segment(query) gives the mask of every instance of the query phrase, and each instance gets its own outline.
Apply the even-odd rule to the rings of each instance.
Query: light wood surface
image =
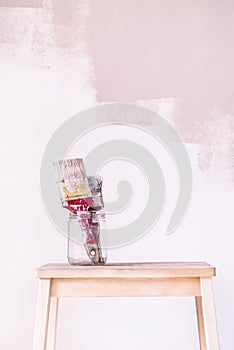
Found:
[[[204,262],[149,262],[147,263],[139,263],[111,264],[103,266],[71,266],[68,264],[49,264],[42,266],[37,269],[37,276],[39,279],[39,289],[35,333],[33,350],[55,350],[56,330],[58,306],[58,298],[89,297],[176,297],[190,296],[195,297],[200,344],[200,350],[219,350],[219,345],[215,311],[215,307],[211,279],[215,276],[216,272],[214,267]]]
[[[205,278],[200,280],[201,286],[202,308],[203,313],[204,327],[206,343],[206,350],[219,350],[219,344],[217,327],[216,314],[214,300],[213,292],[212,283],[211,279],[207,278]]]
[[[190,296],[201,295],[200,291],[199,278],[161,278],[157,279],[141,278],[100,278],[96,279],[92,278],[67,279],[61,278],[63,279],[56,279],[52,281],[51,294],[53,296],[66,298],[77,297],[138,297],[181,296],[185,297]]]
[[[50,303],[50,279],[43,279],[39,281],[38,299],[36,317],[35,329],[33,350],[44,350],[46,345],[47,334],[48,326],[49,311]]]
[[[50,292],[51,297],[50,300],[49,318],[48,325],[48,330],[46,346],[46,350],[55,350],[56,344],[56,335],[57,325],[58,305],[58,299],[57,297],[53,297]]]
[[[197,319],[198,325],[199,338],[200,348],[202,350],[207,350],[206,345],[205,335],[204,326],[203,312],[202,305],[202,298],[198,296],[195,298],[196,304]]]
[[[124,277],[133,278],[160,277],[164,278],[171,277],[211,277],[215,276],[215,268],[204,262],[150,262],[146,263],[137,263],[113,264],[101,266],[72,266],[68,264],[47,264],[37,269],[37,278],[99,278],[119,278]]]

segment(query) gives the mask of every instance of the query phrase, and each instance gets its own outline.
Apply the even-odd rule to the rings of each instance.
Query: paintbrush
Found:
[[[97,213],[97,211],[101,211],[104,207],[104,203],[102,193],[102,185],[103,181],[101,177],[98,175],[96,176],[88,176],[88,179],[89,187],[91,191],[93,200],[88,209],[90,213],[89,220],[89,225],[92,232],[96,240],[99,254],[99,263],[104,263],[105,261],[103,257],[101,244],[100,237],[100,228],[99,217]]]
[[[99,251],[97,242],[95,237],[90,229],[89,224],[87,212],[89,207],[93,201],[92,195],[90,190],[88,181],[83,161],[83,160],[78,158],[76,159],[67,159],[58,161],[53,164],[59,177],[60,190],[60,194],[63,207],[69,210],[79,218],[79,222],[83,233],[83,242],[88,256],[92,263],[97,264],[99,261]]]

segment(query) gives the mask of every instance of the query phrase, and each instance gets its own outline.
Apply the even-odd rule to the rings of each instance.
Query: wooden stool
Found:
[[[200,349],[205,350],[218,350],[219,346],[216,320],[215,307],[213,295],[211,278],[215,275],[215,268],[206,263],[200,262],[175,262],[173,263],[135,263],[117,264],[101,266],[71,266],[67,264],[51,264],[45,265],[37,269],[37,276],[39,279],[39,289],[34,344],[33,350],[55,350],[55,345],[58,298],[85,297],[139,297],[190,296],[195,297],[197,314],[200,345]]]

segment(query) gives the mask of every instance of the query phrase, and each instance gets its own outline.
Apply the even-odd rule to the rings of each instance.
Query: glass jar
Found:
[[[77,214],[77,215],[71,212],[69,215],[68,230],[68,249],[67,254],[68,262],[72,265],[102,265],[106,263],[107,257],[107,250],[102,248],[102,237],[100,228],[104,221],[104,215],[100,213],[90,212],[85,211]]]

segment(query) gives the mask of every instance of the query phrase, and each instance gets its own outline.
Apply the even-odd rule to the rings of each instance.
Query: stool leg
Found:
[[[207,350],[205,338],[204,325],[203,315],[202,306],[202,298],[200,297],[195,297],[196,303],[197,320],[198,324],[199,337],[200,345],[200,349],[203,350]]]
[[[58,298],[56,297],[52,297],[50,300],[50,306],[49,317],[48,330],[46,346],[46,350],[55,350],[56,344],[56,334],[57,322],[58,304]]]
[[[33,350],[45,350],[47,333],[48,321],[49,314],[50,300],[50,279],[40,279],[39,281],[38,302],[37,304],[36,319],[35,327],[34,342]]]
[[[212,286],[212,282],[210,278],[204,278],[200,279],[201,294],[202,308],[201,306],[203,316],[204,328],[205,337],[206,341],[206,348],[204,349],[211,350],[219,350],[219,344],[217,327],[215,307],[213,292]]]

